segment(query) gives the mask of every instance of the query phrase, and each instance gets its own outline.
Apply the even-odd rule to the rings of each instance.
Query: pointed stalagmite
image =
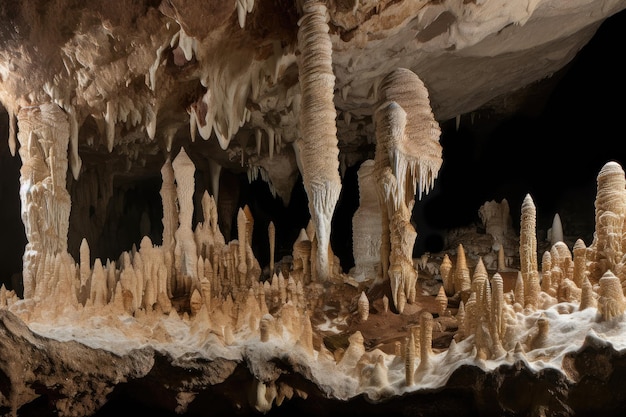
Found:
[[[454,280],[454,276],[452,270],[452,263],[447,253],[445,253],[442,262],[440,266],[440,274],[442,278],[443,283],[443,287],[447,296],[453,296],[455,293]]]
[[[438,306],[438,312],[439,316],[444,316],[445,313],[447,309],[448,303],[448,298],[444,289],[443,284],[439,289],[436,299]]]
[[[87,240],[83,237],[80,247],[79,251],[80,257],[80,268],[79,266],[80,276],[79,301],[84,304],[89,294],[87,294],[91,285],[90,281],[92,272],[91,270],[90,251],[89,246]]]
[[[334,89],[335,79],[332,66],[332,45],[329,33],[326,4],[318,0],[305,0],[302,7],[303,15],[299,21],[298,42],[300,53],[298,63],[300,88],[301,92],[300,127],[301,135],[297,142],[297,153],[305,190],[308,197],[311,219],[315,225],[315,237],[317,241],[316,264],[315,271],[319,280],[326,281],[330,274],[329,250],[332,218],[341,189],[341,180],[339,174],[339,155],[336,124],[336,111],[334,105]]]
[[[456,292],[465,291],[469,290],[471,286],[470,272],[467,264],[465,250],[462,244],[459,244],[457,248],[457,255],[456,262],[454,270],[454,287]]]
[[[367,321],[367,320],[369,316],[369,301],[364,291],[362,291],[357,303],[358,307],[358,316],[360,321],[363,322]]]

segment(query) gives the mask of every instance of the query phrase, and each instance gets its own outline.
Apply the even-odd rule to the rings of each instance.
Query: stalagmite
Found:
[[[360,296],[358,300],[358,316],[360,321],[363,322],[367,321],[367,320],[369,316],[369,301],[364,291],[362,291]]]
[[[90,285],[90,300],[96,308],[104,307],[108,302],[108,295],[107,278],[106,273],[99,258],[96,258],[93,269],[93,273],[89,281]]]
[[[588,278],[586,276],[583,280],[581,287],[581,298],[579,306],[579,310],[584,310],[587,308],[597,308],[597,302],[594,296],[593,288]]]
[[[79,269],[80,273],[79,298],[79,301],[84,304],[86,300],[89,295],[88,292],[91,286],[91,282],[90,282],[92,273],[90,261],[90,251],[89,246],[87,240],[83,238],[81,242],[80,249],[80,265]]]
[[[163,225],[163,232],[162,243],[163,247],[166,252],[173,252],[175,244],[175,240],[174,235],[178,227],[178,206],[176,202],[176,190],[174,172],[169,156],[161,168],[162,184],[160,192],[162,201],[163,215],[162,221]]]
[[[389,310],[389,300],[387,296],[385,295],[384,294],[382,299],[383,307],[383,312],[387,313]]]
[[[447,253],[445,253],[443,258],[439,269],[443,284],[444,291],[447,296],[453,296],[455,293],[454,280],[454,276],[452,272],[452,263]]]
[[[470,289],[471,283],[470,276],[470,272],[467,264],[465,250],[462,244],[459,244],[457,248],[457,255],[455,267],[454,272],[454,287],[456,292],[466,291]]]
[[[406,386],[412,386],[414,383],[415,363],[416,359],[415,338],[413,331],[409,329],[409,335],[405,342],[405,380]]]
[[[430,358],[432,354],[432,342],[433,320],[432,314],[427,311],[423,311],[419,317],[419,329],[420,335],[419,339],[420,351],[420,363],[417,371],[424,371],[430,367]]]
[[[66,252],[71,201],[66,186],[66,177],[68,165],[67,159],[70,128],[67,116],[56,104],[49,103],[36,107],[22,107],[17,114],[18,124],[19,155],[22,161],[20,172],[20,194],[22,215],[27,241],[23,258],[23,274],[24,298],[27,299],[33,296],[38,279],[36,273],[38,265],[47,253],[54,254]]]
[[[600,288],[599,288],[598,311],[601,321],[608,321],[612,319],[623,315],[626,307],[626,300],[625,300],[621,284],[618,278],[613,274],[611,270],[607,270],[600,279],[599,282]]]
[[[176,189],[179,211],[179,226],[175,233],[175,262],[178,270],[182,275],[195,279],[197,278],[197,250],[192,229],[193,203],[193,197],[195,185],[194,175],[195,167],[193,163],[183,148],[179,152],[172,164],[176,183]]]
[[[518,304],[523,308],[525,306],[524,283],[522,275],[520,271],[518,271],[515,283],[514,291],[514,295],[515,303]]]
[[[504,247],[501,245],[498,250],[497,265],[497,270],[503,272],[501,271],[505,271],[507,266],[505,256]]]
[[[335,120],[336,112],[334,105],[334,86],[335,78],[332,67],[332,45],[328,32],[326,5],[318,0],[305,0],[302,6],[303,14],[299,22],[298,45],[300,52],[298,63],[300,88],[302,96],[300,114],[300,127],[301,135],[297,142],[299,166],[301,167],[304,186],[309,200],[309,212],[315,225],[317,244],[316,275],[322,281],[329,279],[330,265],[328,256],[331,230],[331,221],[341,189],[341,180],[339,174],[339,163]]]
[[[542,263],[541,286],[541,290],[547,293],[551,293],[552,287],[551,273],[552,271],[552,257],[550,251],[545,251],[542,256]]]
[[[355,264],[354,270],[352,273],[357,281],[363,281],[377,278],[377,269],[380,264],[380,239],[382,231],[380,208],[376,191],[376,186],[374,174],[374,160],[369,159],[363,162],[358,171],[359,205],[352,218],[352,231],[353,253]]]
[[[489,322],[490,326],[490,334],[492,341],[492,357],[497,358],[505,354],[505,351],[503,347],[503,338],[504,338],[506,322],[504,318],[504,286],[502,276],[496,272],[491,279],[492,297],[490,316]]]
[[[558,213],[556,213],[553,219],[552,226],[550,230],[549,237],[551,245],[553,245],[558,242],[562,242],[564,240],[563,233],[563,228],[562,223],[560,217]]]
[[[274,320],[272,315],[268,314],[264,314],[261,318],[259,326],[260,336],[260,340],[263,342],[268,342],[270,338],[272,325]]]
[[[536,308],[538,299],[536,299],[539,289],[533,286],[539,285],[538,280],[536,225],[536,209],[530,194],[527,194],[523,201],[521,209],[520,244],[519,243],[520,267],[524,283],[525,305],[530,305]]]
[[[460,301],[459,306],[456,317],[458,324],[458,330],[454,338],[458,342],[462,340],[466,337],[467,333],[467,325],[466,320],[465,305],[463,301]]]
[[[576,285],[581,289],[585,279],[586,259],[587,247],[582,239],[577,239],[574,245],[573,250],[573,280]]]
[[[436,299],[438,306],[438,312],[439,316],[444,316],[445,313],[447,309],[448,303],[448,299],[445,291],[443,285],[439,287],[439,290]]]
[[[592,262],[590,266],[590,279],[592,283],[597,282],[607,270],[616,270],[616,265],[621,259],[622,251],[621,244],[624,222],[626,215],[626,180],[624,170],[617,162],[610,161],[603,166],[597,177],[597,191],[595,203],[595,213],[596,235],[589,249],[591,253],[588,260]]]

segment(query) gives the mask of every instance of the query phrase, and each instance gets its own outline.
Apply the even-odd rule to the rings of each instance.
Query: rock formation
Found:
[[[386,416],[394,406],[433,415],[518,413],[568,415],[623,411],[625,405],[619,385],[606,382],[624,375],[626,178],[621,164],[609,160],[597,174],[594,240],[567,246],[558,214],[546,242],[537,238],[537,208],[528,190],[520,208],[519,240],[514,234],[507,200],[486,202],[478,211],[489,244],[470,240],[415,258],[415,207],[434,186],[443,160],[440,122],[473,111],[492,99],[548,76],[568,63],[604,19],[626,7],[623,1],[526,2],[302,1],[237,0],[233,2],[113,1],[72,2],[23,0],[0,6],[0,102],[7,115],[8,153],[20,160],[19,195],[26,245],[22,260],[22,289],[0,286],[0,408],[5,415],[110,415],[127,411],[124,399],[155,412],[199,415],[209,410],[218,414],[266,413],[287,403],[322,415],[349,410],[355,405]],[[358,167],[359,204],[351,219],[354,268],[346,273],[331,244],[336,210],[349,168]],[[295,230],[284,230],[286,213],[300,178],[309,208]],[[269,214],[242,197],[261,182],[269,194],[282,200]],[[590,391],[599,397],[594,410],[582,397]]]

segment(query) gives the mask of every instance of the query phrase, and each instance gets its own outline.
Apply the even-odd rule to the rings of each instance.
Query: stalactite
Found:
[[[341,189],[341,180],[339,174],[339,163],[335,120],[336,112],[334,105],[334,86],[335,78],[332,67],[332,45],[328,32],[326,5],[318,0],[305,0],[302,7],[303,15],[299,21],[298,42],[300,53],[298,64],[300,88],[302,96],[300,118],[301,137],[297,140],[299,151],[299,165],[302,169],[303,182],[309,201],[309,212],[315,225],[317,242],[316,275],[322,281],[329,279],[330,269],[328,256],[331,230],[331,221]]]

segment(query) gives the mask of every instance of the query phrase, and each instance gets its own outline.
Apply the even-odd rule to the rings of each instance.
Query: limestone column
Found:
[[[197,250],[192,228],[193,206],[193,196],[195,188],[195,182],[194,178],[195,166],[182,147],[179,153],[174,160],[172,165],[176,182],[176,189],[179,211],[179,226],[175,233],[175,259],[176,271],[182,274],[183,277],[191,278],[194,283],[197,278]]]
[[[332,67],[332,47],[327,20],[327,10],[325,4],[318,0],[305,0],[303,6],[303,15],[299,21],[298,42],[300,53],[298,65],[299,69],[299,81],[302,97],[301,102],[300,121],[301,137],[297,142],[298,159],[309,204],[309,211],[315,226],[315,235],[318,246],[315,271],[319,280],[324,281],[328,279],[330,272],[329,249],[331,230],[331,221],[341,189],[341,181],[339,173],[338,145],[336,123],[336,110],[334,106],[334,92],[335,78]]]
[[[70,127],[67,114],[56,104],[49,103],[38,106],[21,108],[17,114],[18,126],[17,138],[20,144],[19,154],[22,161],[20,173],[20,193],[22,216],[27,240],[23,260],[24,299],[32,298],[37,284],[37,271],[39,264],[47,254],[53,255],[67,252],[67,241],[71,203],[70,197],[66,187],[66,178],[68,167],[68,150]]]
[[[369,279],[376,279],[378,274],[377,270],[380,263],[380,249],[382,232],[381,215],[381,210],[378,201],[377,192],[374,174],[374,160],[366,160],[361,165],[358,171],[359,205],[352,218],[353,242],[353,254],[355,262],[354,276],[357,281],[363,281]]]

